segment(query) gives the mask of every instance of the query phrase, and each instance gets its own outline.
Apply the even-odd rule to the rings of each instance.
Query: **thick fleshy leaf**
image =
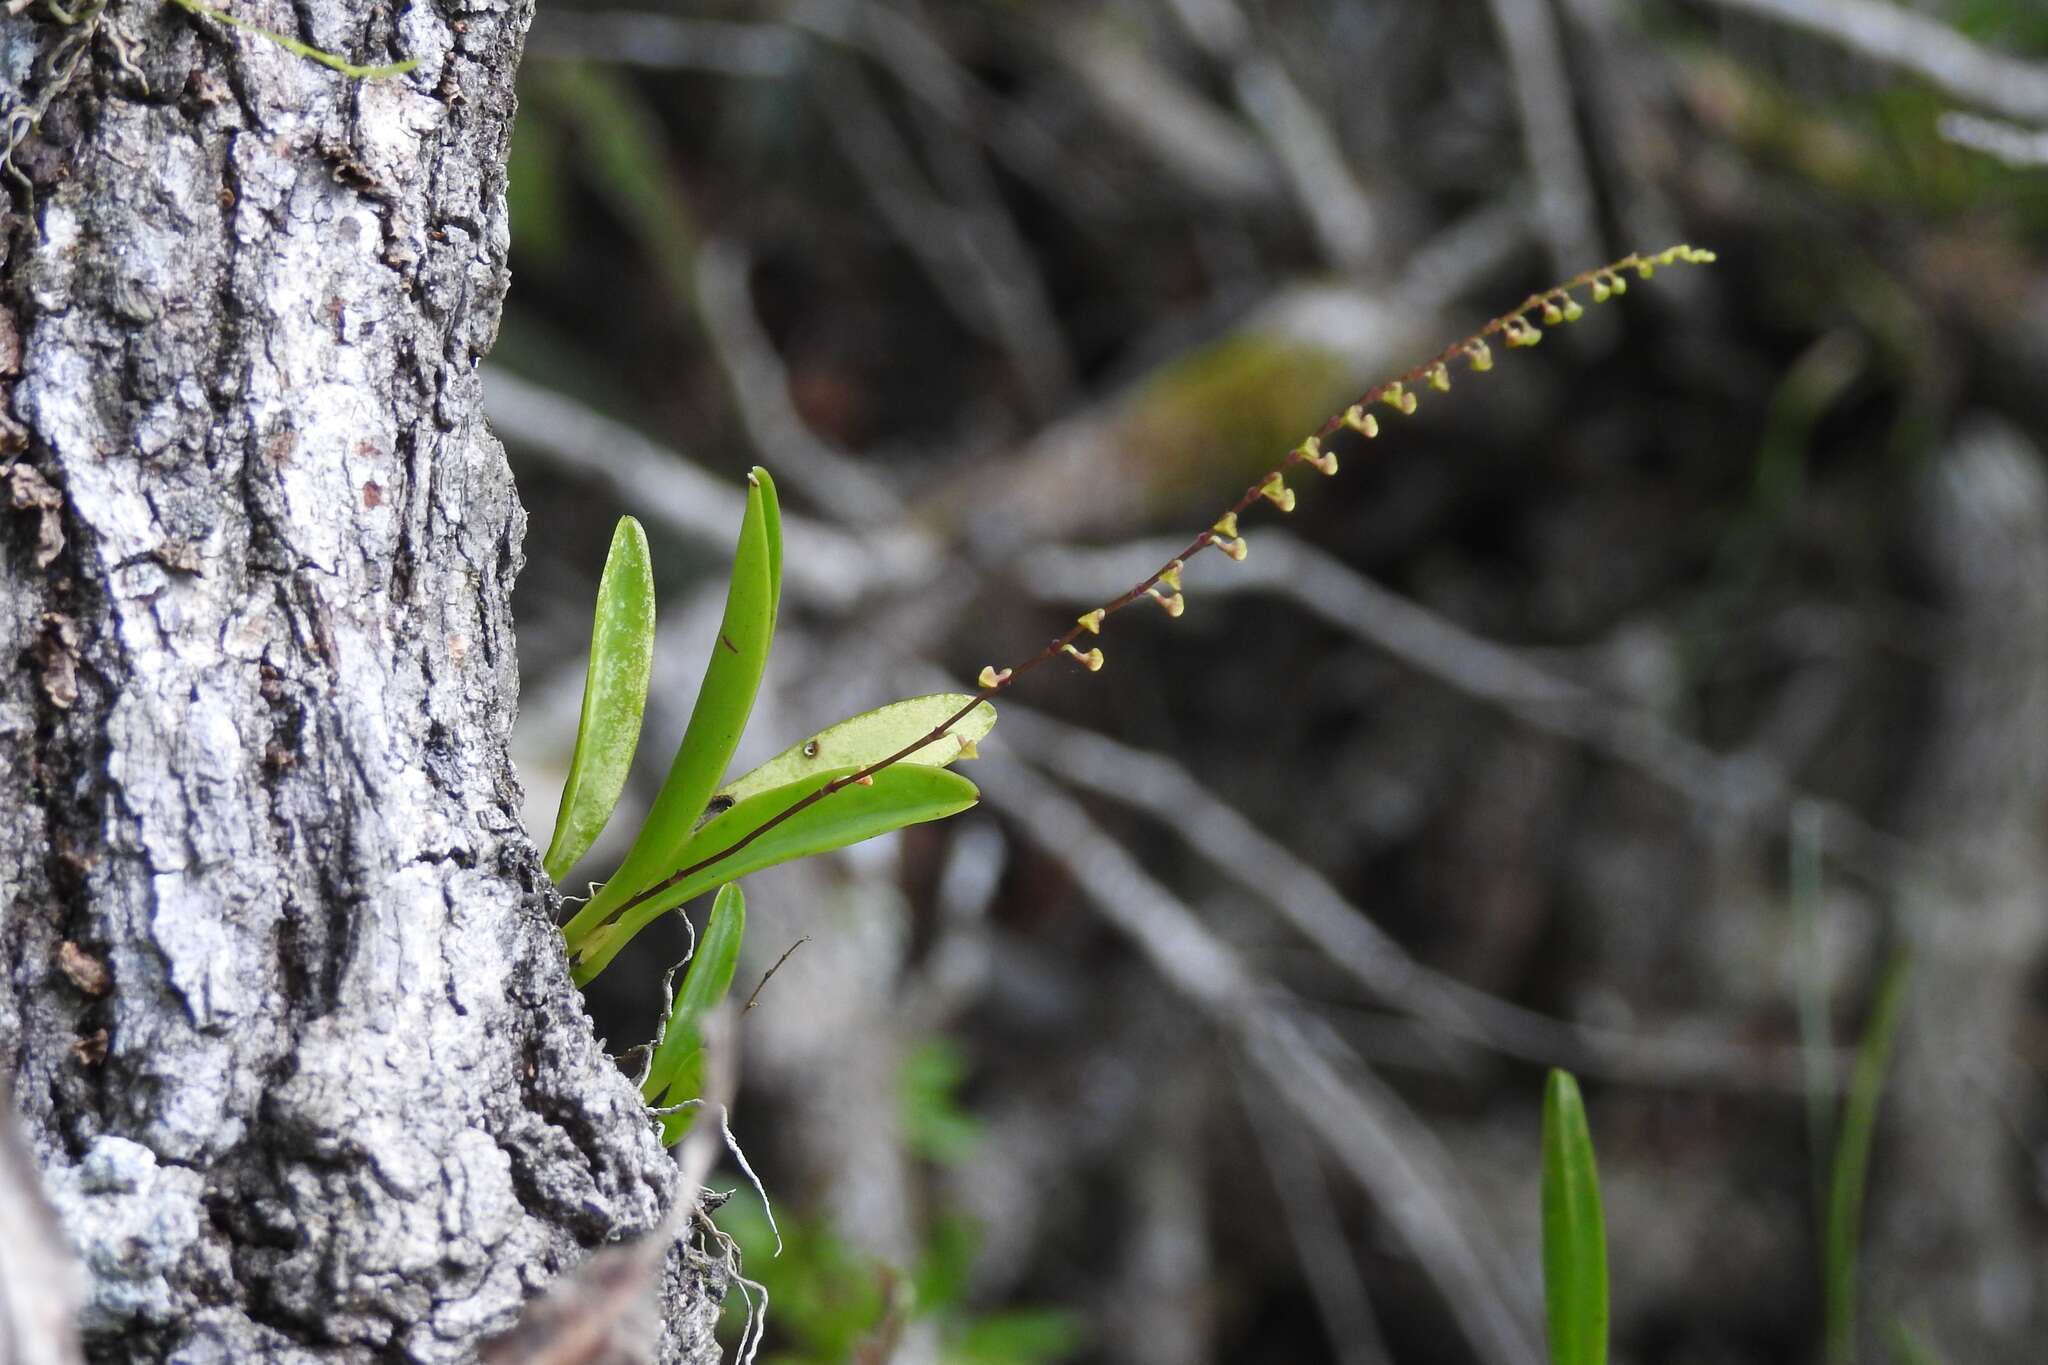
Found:
[[[752,479],[761,492],[769,553],[770,601],[770,621],[771,633],[779,619],[779,598],[782,579],[783,552],[782,537],[782,526],[777,489],[769,473],[764,467],[754,466],[750,472]]]
[[[1584,1106],[1574,1077],[1562,1070],[1549,1073],[1544,1102],[1542,1153],[1542,1228],[1548,1339],[1552,1365],[1606,1365],[1608,1342],[1608,1277],[1604,1226],[1594,1153]]]
[[[718,791],[713,803],[735,802],[827,769],[862,768],[886,758],[926,735],[974,701],[972,693],[941,693],[898,701],[839,722],[774,757]],[[947,767],[959,757],[963,745],[975,744],[989,733],[997,720],[994,707],[983,701],[940,739],[907,755],[901,763]]]
[[[745,896],[735,882],[721,886],[675,998],[643,1084],[643,1096],[651,1107],[676,1105],[700,1097],[704,1072],[703,1020],[729,993],[747,924]],[[689,1111],[662,1116],[664,1145],[672,1145],[688,1133],[694,1115]]]
[[[652,662],[655,624],[655,596],[646,534],[631,516],[619,519],[599,585],[578,733],[552,839],[543,864],[550,878],[560,883],[602,832],[624,787],[640,734]]]
[[[779,564],[780,547],[771,545],[768,484],[751,474],[748,502],[734,561],[723,620],[681,745],[643,825],[620,868],[563,930],[572,950],[634,894],[657,882],[681,863],[678,856],[732,758],[754,702],[770,649],[776,610],[773,567]]]
[[[579,986],[593,978],[638,931],[661,914],[725,882],[789,860],[842,847],[913,824],[944,818],[971,807],[979,798],[975,785],[953,773],[930,766],[898,765],[874,774],[869,785],[849,785],[764,832],[759,838],[644,901],[612,923],[587,935],[575,948],[574,976]],[[859,770],[845,767],[751,796],[706,824],[680,853],[676,867],[688,867],[729,848],[823,786]]]

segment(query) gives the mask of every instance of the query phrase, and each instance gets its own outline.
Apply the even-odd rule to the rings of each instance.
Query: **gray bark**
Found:
[[[371,0],[237,0],[236,14],[362,63],[422,59],[403,79],[356,83],[261,39],[142,0],[88,15],[82,61],[13,160],[36,184],[37,231],[17,185],[0,285],[0,471],[0,1056],[61,1223],[88,1269],[87,1346],[98,1359],[462,1359],[586,1249],[657,1225],[674,1177],[633,1092],[595,1043],[551,924],[556,900],[523,829],[505,743],[517,696],[509,595],[525,526],[502,450],[481,420],[476,365],[492,341],[507,277],[503,160],[528,4],[490,0],[387,6]],[[0,21],[0,106],[31,110],[59,76],[48,56],[74,34],[37,11]],[[669,1310],[673,1357],[708,1360],[716,1288],[686,1273]]]

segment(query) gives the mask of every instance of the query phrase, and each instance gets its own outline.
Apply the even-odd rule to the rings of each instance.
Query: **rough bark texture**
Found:
[[[673,1176],[632,1091],[595,1045],[551,925],[552,896],[522,826],[505,741],[517,695],[509,595],[524,522],[501,449],[479,416],[477,362],[492,340],[507,276],[502,165],[527,4],[250,0],[237,14],[363,63],[421,58],[403,79],[355,83],[264,40],[152,3],[118,3],[91,17],[84,59],[14,160],[37,184],[37,233],[17,210],[0,282],[0,372],[8,389],[0,599],[0,1049],[51,1195],[91,1275],[88,1346],[104,1359],[460,1359],[585,1248],[656,1224]],[[70,33],[37,12],[0,22],[0,101],[27,108],[54,78],[47,56]],[[673,1307],[675,1357],[708,1359],[713,1294],[698,1277]]]

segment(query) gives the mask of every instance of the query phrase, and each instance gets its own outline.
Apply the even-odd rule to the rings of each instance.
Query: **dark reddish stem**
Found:
[[[1512,344],[1528,325],[1525,316],[1569,296],[1572,290],[1624,279],[1623,271],[1635,270],[1647,276],[1654,263],[1711,261],[1712,254],[1678,247],[1650,259],[1636,252],[1525,299],[1521,304],[1395,378],[1381,382],[1322,424],[1313,437],[1316,443],[1347,427],[1346,417],[1445,370],[1453,361],[1475,354],[1490,338],[1506,335]],[[802,811],[852,785],[863,782],[945,736],[983,702],[989,700],[1027,674],[1057,658],[1088,629],[1077,623],[1032,657],[1005,670],[995,671],[974,698],[921,738],[858,771],[824,785],[717,852],[683,868],[625,901],[613,915],[614,920],[685,880],[729,858]],[[1309,441],[1290,450],[1278,466],[1254,482],[1214,525],[1193,538],[1184,549],[1148,577],[1098,608],[1097,623],[1140,599],[1176,569],[1218,542],[1217,526],[1248,511],[1274,482],[1309,456]]]

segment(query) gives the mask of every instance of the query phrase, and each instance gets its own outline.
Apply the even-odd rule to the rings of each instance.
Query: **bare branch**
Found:
[[[803,36],[782,24],[734,22],[625,11],[564,13],[544,8],[536,14],[527,49],[528,56],[544,60],[588,60],[668,70],[684,70],[739,77],[779,79],[792,73],[807,44]]]
[[[1817,802],[1837,838],[1833,856],[1856,874],[1883,885],[1904,874],[1926,877],[1937,872],[1927,852],[1875,828],[1843,804],[1801,794],[1782,770],[1753,755],[1723,756],[1665,726],[1654,717],[1540,666],[1514,650],[1481,638],[1366,578],[1321,551],[1276,532],[1263,535],[1258,557],[1202,587],[1204,592],[1262,592],[1279,596],[1465,694],[1499,708],[1538,731],[1578,741],[1640,772],[1719,818],[1754,826],[1775,823],[1788,801],[1797,798]],[[1151,541],[1103,552],[1050,548],[1031,561],[1032,589],[1051,600],[1084,601],[1162,551],[1171,541]]]
[[[1133,941],[1163,977],[1211,1019],[1377,1203],[1439,1287],[1462,1332],[1487,1365],[1528,1365],[1539,1359],[1530,1330],[1511,1305],[1504,1259],[1484,1218],[1470,1206],[1452,1164],[1417,1118],[1341,1042],[1309,1022],[1292,996],[1256,976],[1179,901],[1052,784],[1015,763],[993,759],[983,768],[984,789],[1047,856],[1069,868],[1084,898]]]
[[[1355,1256],[1334,1213],[1318,1154],[1295,1125],[1278,1120],[1269,1112],[1255,1081],[1240,1068],[1238,1085],[1246,1115],[1277,1195],[1298,1262],[1324,1324],[1325,1332],[1339,1365],[1389,1365],[1392,1360],[1366,1292]]]
[[[1361,271],[1370,266],[1377,240],[1376,217],[1370,199],[1352,172],[1335,132],[1277,59],[1252,41],[1249,22],[1234,0],[1168,0],[1183,27],[1206,53],[1229,70],[1235,102],[1260,132],[1286,176],[1296,200],[1330,261],[1346,271]],[[1598,253],[1587,251],[1578,258],[1587,259]]]
[[[686,457],[564,395],[495,367],[486,370],[484,409],[494,427],[511,444],[557,468],[597,482],[642,517],[688,538],[722,546],[729,545],[746,505],[740,484],[714,478]],[[812,601],[841,608],[871,592],[924,582],[934,553],[927,539],[911,530],[875,530],[857,539],[829,526],[797,517],[785,517],[785,535],[804,544],[805,553],[791,557],[785,568],[785,586]]]
[[[1947,141],[1988,155],[2015,169],[2035,169],[2048,167],[2048,131],[2038,131],[1992,119],[1957,111],[1942,114],[1937,121],[1937,133]]]
[[[1797,1092],[1805,1081],[1798,1048],[1755,1048],[1702,1039],[1643,1037],[1573,1024],[1519,1007],[1421,965],[1324,877],[1278,841],[1268,837],[1173,759],[1121,745],[1111,739],[1048,718],[1011,703],[1004,716],[1019,753],[1028,754],[1033,765],[1087,791],[1145,810],[1169,826],[1196,857],[1267,905],[1336,965],[1384,1002],[1449,1035],[1530,1061],[1641,1082],[1706,1084],[1739,1089],[1770,1087]]]
[[[705,327],[734,395],[745,427],[758,453],[783,465],[808,489],[815,505],[836,508],[844,520],[868,526],[900,520],[904,509],[902,500],[878,477],[849,454],[819,437],[795,412],[787,370],[755,312],[750,286],[753,261],[744,246],[729,239],[710,239],[699,248],[695,274],[697,304]]]
[[[1556,19],[1548,0],[1488,0],[1506,55],[1522,129],[1526,164],[1536,202],[1538,222],[1555,269],[1562,274],[1575,261],[1598,258],[1603,252],[1595,214],[1590,174],[1573,116],[1573,85],[1566,67]]]
[[[1859,55],[1908,71],[1957,99],[2020,122],[2048,125],[2048,64],[2025,61],[1980,46],[1948,26],[1904,6],[1872,0],[1714,0],[1720,6],[1770,18],[1830,40]]]
[[[892,121],[863,67],[849,60],[833,63],[817,86],[824,124],[879,214],[922,267],[961,325],[1001,350],[1041,416],[1054,410],[1072,381],[1072,365],[1037,262],[988,177],[978,149],[964,142],[949,124],[943,130],[950,143],[933,158],[948,174],[946,186],[932,185]]]

